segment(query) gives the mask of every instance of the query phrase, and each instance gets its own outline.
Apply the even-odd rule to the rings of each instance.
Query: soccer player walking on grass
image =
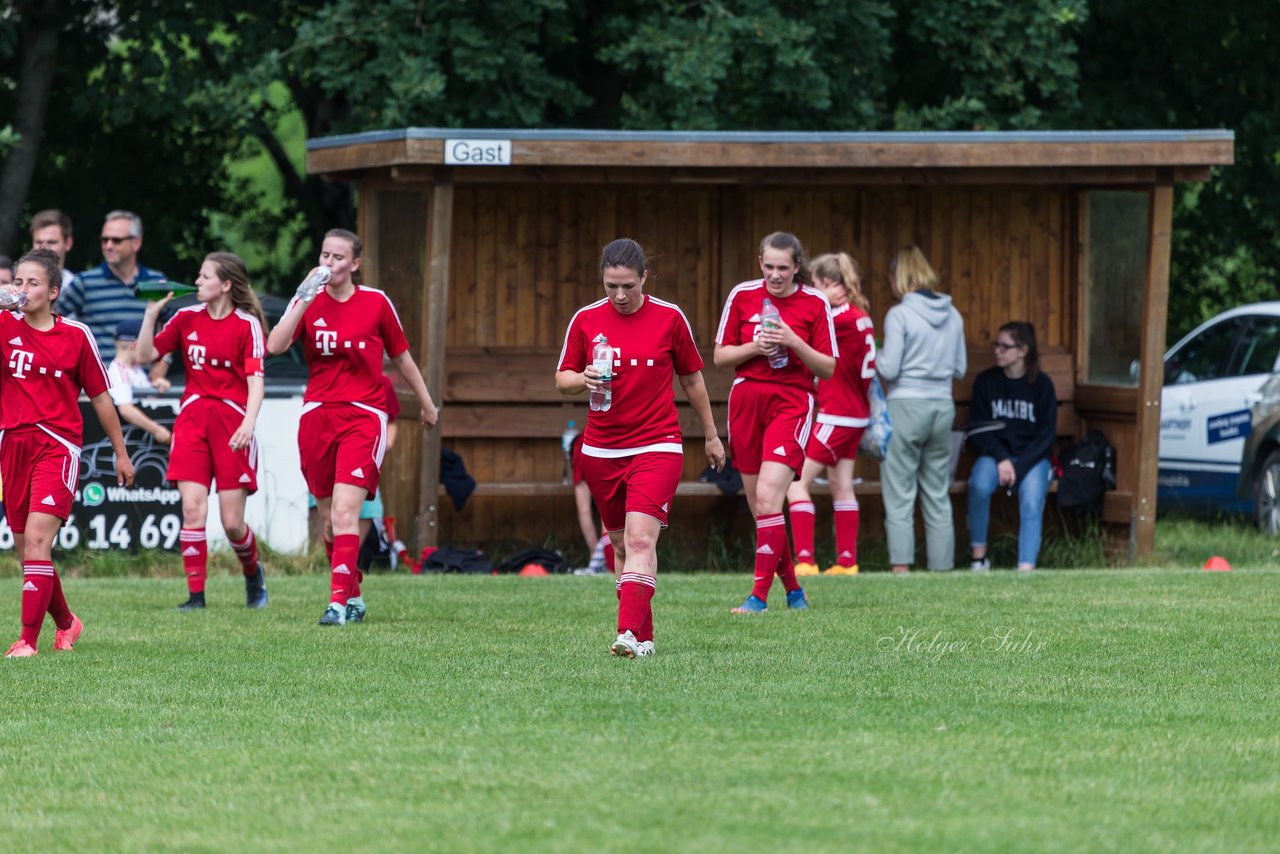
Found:
[[[815,558],[815,513],[810,491],[815,478],[826,468],[833,500],[837,562],[824,572],[828,575],[853,575],[858,573],[857,552],[859,508],[854,491],[854,466],[859,443],[869,422],[870,404],[867,392],[874,377],[876,352],[873,321],[867,313],[870,304],[861,291],[859,265],[847,254],[841,253],[821,255],[810,263],[809,272],[816,286],[824,292],[833,308],[831,312],[839,354],[833,377],[819,381],[817,415],[806,445],[801,477],[790,485],[787,493],[796,557],[796,576],[816,575],[819,571]]]
[[[157,319],[174,294],[147,305],[135,347],[140,360],[145,363],[177,351],[186,363],[186,383],[175,428],[166,478],[176,482],[182,499],[183,523],[179,541],[189,597],[178,610],[204,610],[208,552],[205,529],[210,491],[216,481],[221,521],[243,570],[248,608],[265,608],[268,602],[263,566],[259,560],[255,535],[244,520],[247,497],[257,491],[257,445],[253,430],[264,396],[265,319],[243,261],[235,254],[216,252],[205,257],[196,280],[196,305],[179,309],[156,336]]]
[[[601,375],[591,359],[597,337],[603,335],[612,351],[612,403],[607,410],[589,412],[582,440],[582,470],[622,568],[618,580],[618,636],[610,650],[615,655],[632,658],[654,654],[652,600],[656,587],[656,544],[682,473],[683,439],[674,397],[672,377],[677,377],[704,430],[706,459],[719,470],[726,460],[701,372],[703,366],[690,325],[678,306],[643,293],[649,270],[642,246],[624,237],[604,246],[600,266],[606,298],[580,308],[569,323],[555,378],[557,389],[567,397],[602,388]]]
[[[327,626],[363,621],[367,609],[361,594],[362,575],[358,567],[360,506],[376,492],[387,441],[386,395],[381,377],[384,349],[421,403],[420,419],[425,429],[435,426],[439,415],[412,355],[396,311],[385,292],[361,285],[360,272],[362,241],[351,231],[336,228],[325,234],[318,266],[309,273],[266,343],[271,354],[283,353],[301,337],[310,372],[298,434],[302,471],[326,530],[326,549],[330,551],[332,594],[319,624]],[[321,283],[320,271],[328,270],[328,284]]]
[[[735,465],[742,474],[748,502],[757,524],[754,583],[752,593],[732,613],[764,613],[775,573],[782,579],[790,609],[807,609],[807,596],[797,581],[782,508],[787,489],[801,469],[813,411],[815,375],[826,380],[834,374],[838,353],[828,300],[822,292],[806,285],[805,254],[801,242],[792,234],[777,231],[762,239],[758,261],[763,276],[737,285],[726,300],[717,334],[714,355],[716,366],[735,368],[735,377],[728,401],[730,450]],[[779,312],[780,320],[766,323],[766,301]]]
[[[87,395],[115,451],[118,483],[132,485],[134,474],[108,388],[107,374],[91,332],[82,324],[53,315],[52,307],[61,289],[61,267],[57,254],[47,249],[36,249],[21,258],[15,268],[14,285],[0,291],[0,456],[0,476],[6,488],[6,512],[23,565],[22,635],[8,650],[7,657],[34,657],[46,612],[53,617],[56,627],[53,650],[70,651],[83,631],[83,623],[69,608],[51,558],[54,537],[69,515],[78,478],[83,425],[78,402],[82,389]]]

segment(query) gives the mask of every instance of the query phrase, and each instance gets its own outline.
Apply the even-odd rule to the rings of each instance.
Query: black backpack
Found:
[[[571,572],[571,566],[560,552],[542,548],[533,548],[519,552],[498,564],[494,568],[496,573],[517,573],[526,565],[532,563],[542,566],[550,574]]]
[[[1057,502],[1060,509],[1080,515],[1101,513],[1105,491],[1115,490],[1115,450],[1100,430],[1090,430],[1082,439],[1064,449],[1060,457],[1062,472],[1057,491]]]
[[[448,546],[443,546],[431,552],[422,565],[422,572],[435,573],[490,574],[494,571],[490,561],[484,551],[459,549]]]

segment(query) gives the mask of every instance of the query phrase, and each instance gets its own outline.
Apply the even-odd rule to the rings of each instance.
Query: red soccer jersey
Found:
[[[682,435],[675,403],[673,377],[691,374],[704,368],[690,326],[682,311],[674,304],[646,295],[643,305],[631,315],[620,314],[607,299],[585,306],[574,315],[568,327],[557,370],[583,371],[590,363],[595,336],[604,333],[614,353],[611,408],[607,411],[589,411],[583,435],[583,454],[598,457],[623,457],[651,451],[683,452]]]
[[[304,338],[303,351],[311,372],[303,402],[336,403],[353,403],[385,413],[387,404],[382,378],[383,352],[393,359],[408,350],[409,346],[397,314],[390,300],[381,290],[359,285],[346,301],[338,302],[323,289],[306,310],[294,333],[294,340]]]
[[[263,376],[264,332],[258,319],[249,312],[236,309],[220,320],[210,317],[205,303],[179,309],[155,338],[155,348],[162,355],[180,351],[186,365],[186,384],[183,395],[183,405],[196,397],[223,399],[243,409],[248,401],[247,377]]]
[[[752,341],[760,328],[760,313],[765,298],[769,298],[778,309],[782,319],[802,339],[820,353],[839,357],[828,301],[823,293],[805,285],[786,297],[774,297],[768,291],[763,279],[742,282],[731,291],[723,310],[716,338],[716,345],[738,345]],[[735,377],[781,383],[813,391],[815,376],[792,351],[788,350],[789,360],[784,368],[772,369],[764,356],[753,357],[736,366]]]
[[[818,381],[818,422],[853,427],[866,426],[870,410],[867,390],[875,373],[876,352],[873,321],[870,316],[852,304],[847,304],[831,309],[839,354],[833,378]]]
[[[92,334],[85,325],[55,315],[52,329],[38,332],[16,313],[0,311],[0,431],[25,426],[37,426],[79,451],[82,441],[83,424],[78,399],[82,389],[91,398],[107,391],[109,385],[106,371]]]

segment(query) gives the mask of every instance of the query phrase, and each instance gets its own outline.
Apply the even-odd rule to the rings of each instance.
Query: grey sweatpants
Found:
[[[892,425],[892,433],[886,457],[881,466],[881,478],[890,564],[913,565],[915,544],[914,509],[916,497],[919,492],[926,536],[927,565],[930,570],[949,570],[954,568],[955,538],[948,480],[951,441],[950,436],[955,416],[954,400],[949,399],[889,399],[887,403]]]

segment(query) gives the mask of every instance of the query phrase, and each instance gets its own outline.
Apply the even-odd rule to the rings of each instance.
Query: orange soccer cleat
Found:
[[[71,651],[84,630],[83,622],[73,614],[71,626],[65,630],[56,630],[52,649],[55,651]]]
[[[32,657],[37,655],[37,650],[32,646],[23,640],[20,639],[11,646],[6,654],[6,658],[13,658]]]
[[[859,566],[855,564],[851,566],[847,566],[839,564],[835,564],[824,571],[823,575],[834,576],[850,576],[859,574]]]

